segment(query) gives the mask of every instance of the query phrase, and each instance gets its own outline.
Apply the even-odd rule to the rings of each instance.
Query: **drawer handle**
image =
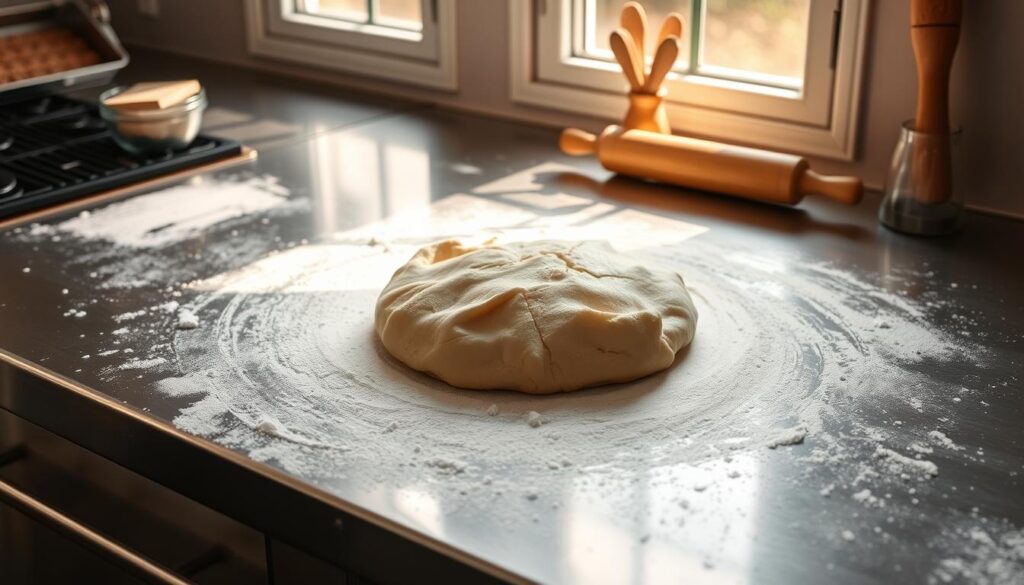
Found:
[[[0,501],[5,503],[109,559],[147,582],[163,584],[187,585],[188,581],[73,519],[4,481],[0,480]]]

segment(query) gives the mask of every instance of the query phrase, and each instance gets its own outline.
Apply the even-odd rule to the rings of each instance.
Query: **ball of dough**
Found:
[[[458,387],[477,389],[509,389],[536,394],[554,393],[607,383],[631,381],[671,366],[678,351],[692,341],[698,315],[680,274],[642,265],[600,241],[572,242],[542,241],[473,247],[451,240],[424,247],[396,272],[382,292],[376,305],[375,328],[385,348],[401,362]]]

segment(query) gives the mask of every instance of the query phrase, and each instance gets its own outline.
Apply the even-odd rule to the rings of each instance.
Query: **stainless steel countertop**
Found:
[[[593,161],[566,158],[557,151],[557,131],[314,88],[290,88],[288,82],[145,52],[134,55],[133,70],[159,71],[164,78],[200,72],[215,110],[205,131],[238,137],[255,136],[260,158],[249,166],[214,173],[204,181],[227,182],[272,175],[297,205],[286,214],[255,212],[224,221],[167,248],[135,251],[133,266],[156,266],[171,282],[145,282],[130,288],[107,286],[126,267],[113,242],[30,236],[27,226],[0,230],[0,349],[20,363],[30,364],[92,390],[146,419],[171,424],[197,402],[195,395],[169,395],[164,381],[185,372],[166,368],[118,370],[125,354],[107,355],[116,316],[168,302],[170,289],[184,305],[200,293],[183,285],[247,267],[273,253],[332,240],[332,235],[384,220],[408,207],[469,193],[479,201],[509,203],[503,195],[522,190],[550,197],[569,196],[577,208],[601,205],[700,228],[693,241],[712,250],[750,250],[809,263],[826,261],[834,268],[881,282],[899,276],[898,294],[927,307],[928,299],[943,300],[921,316],[923,326],[957,333],[957,314],[971,315],[972,343],[984,357],[983,363],[925,361],[908,366],[904,382],[970,389],[961,401],[942,406],[943,426],[963,449],[946,453],[936,447],[927,458],[939,464],[938,478],[870,484],[884,505],[870,505],[851,496],[862,488],[849,473],[876,456],[870,444],[829,465],[815,465],[811,456],[824,443],[812,432],[800,446],[756,451],[750,472],[694,489],[694,479],[733,462],[729,452],[668,464],[654,460],[615,490],[590,490],[583,499],[574,489],[589,473],[581,468],[557,477],[536,503],[514,490],[498,499],[486,484],[456,491],[423,465],[363,481],[346,474],[344,454],[332,454],[331,470],[290,468],[273,457],[252,458],[243,443],[215,431],[199,439],[237,452],[226,464],[268,470],[288,486],[458,556],[501,577],[552,582],[827,582],[926,581],[947,575],[970,580],[942,562],[1018,555],[998,539],[1024,529],[1024,391],[1021,380],[1024,334],[1024,223],[972,214],[964,234],[944,239],[913,239],[887,231],[876,223],[877,194],[854,209],[811,199],[793,210],[611,177]],[[935,411],[894,400],[855,396],[835,404],[819,435],[844,438],[843,427],[854,423],[885,428],[884,444],[899,451],[937,427]],[[141,354],[175,346],[177,330],[152,312],[141,321],[154,328],[132,346]],[[532,476],[536,461],[522,461],[497,471],[509,479]],[[411,489],[430,502],[427,518],[401,502]],[[50,226],[75,216],[77,208],[35,220]],[[981,551],[970,530],[980,527],[996,544]],[[658,512],[668,505],[679,505],[684,491],[694,512]],[[282,440],[276,448],[299,451],[307,446]],[[668,490],[653,480],[667,473],[674,478]],[[557,217],[558,209],[531,209],[536,215]],[[398,152],[397,164],[372,164]],[[674,520],[671,526],[657,526],[659,513]],[[18,415],[16,399],[4,404]],[[87,314],[65,316],[75,306]],[[203,477],[188,479],[201,490]]]

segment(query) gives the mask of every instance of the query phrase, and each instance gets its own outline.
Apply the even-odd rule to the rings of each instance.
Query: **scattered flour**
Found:
[[[927,479],[938,475],[938,468],[936,464],[930,461],[911,458],[889,449],[877,445],[874,456],[886,463],[885,467],[889,473],[896,474],[902,477],[906,477],[910,478],[914,477]]]
[[[789,446],[799,444],[803,442],[808,432],[806,428],[802,426],[792,428],[781,431],[767,440],[766,446],[771,449],[775,449],[781,446]]]
[[[933,430],[928,433],[929,438],[938,445],[950,450],[957,451],[963,450],[963,447],[958,445],[942,432],[938,430]]]
[[[891,399],[906,404],[909,393],[927,379],[904,368],[925,358],[947,360],[970,352],[925,323],[923,307],[826,264],[800,263],[701,245],[657,246],[642,252],[650,261],[679,267],[696,290],[700,320],[698,341],[686,358],[670,370],[629,385],[588,390],[577,396],[529,397],[513,393],[461,392],[393,362],[374,340],[371,311],[378,290],[419,245],[385,233],[389,247],[368,246],[369,236],[293,247],[236,270],[190,284],[185,291],[190,309],[211,316],[202,333],[176,337],[175,351],[190,357],[180,376],[165,382],[166,388],[198,397],[194,407],[175,419],[175,425],[197,434],[215,434],[221,442],[246,451],[252,448],[242,431],[230,431],[232,420],[250,428],[267,412],[308,438],[346,453],[338,462],[307,460],[308,452],[277,447],[274,463],[288,470],[335,468],[348,474],[366,461],[366,477],[383,482],[400,481],[402,465],[409,465],[414,445],[443,445],[433,456],[473,466],[450,477],[473,479],[469,469],[502,467],[545,490],[549,482],[520,467],[527,461],[541,461],[544,473],[555,473],[554,461],[565,461],[582,470],[611,461],[624,471],[653,464],[694,464],[729,453],[799,444],[811,432],[816,439],[808,464],[860,469],[845,485],[859,485],[857,492],[891,477],[929,477],[938,472],[935,463],[909,458],[883,446],[887,431],[854,427],[873,447],[859,454],[863,439],[849,442],[822,430],[822,419],[833,415],[835,401]],[[571,430],[536,432],[548,416],[572,421]],[[525,422],[526,436],[496,416],[500,412]],[[362,429],[378,431],[379,441],[361,440]],[[795,416],[802,423],[794,428],[780,427]],[[888,330],[871,326],[883,314]],[[394,423],[402,433],[379,433]],[[708,480],[693,489],[709,489],[715,482]],[[216,371],[212,379],[191,372]],[[817,488],[827,496],[836,486]],[[925,403],[923,392],[911,398]]]
[[[147,314],[147,312],[144,308],[136,311],[128,312],[114,316],[114,320],[117,322],[131,321]]]
[[[281,431],[276,421],[268,417],[264,416],[259,420],[255,426],[255,430],[265,434],[277,437],[281,437]]]
[[[157,310],[162,311],[168,314],[174,314],[178,309],[180,305],[178,301],[168,301],[170,302],[163,303],[152,308],[153,310]]]
[[[951,534],[947,534],[944,538],[961,545],[955,554],[941,560],[929,576],[928,581],[929,585],[938,585],[948,583],[970,583],[976,585],[1024,585],[1024,531],[997,526],[985,528],[976,526],[964,529],[957,529]],[[1000,531],[990,533],[992,528]]]
[[[181,309],[178,313],[177,325],[175,326],[180,330],[190,330],[198,328],[200,324],[199,318],[195,313],[188,309]]]
[[[199,177],[186,184],[109,205],[89,213],[83,212],[73,218],[51,226],[37,224],[36,231],[60,232],[86,239],[103,239],[129,248],[150,248],[164,246],[185,240],[213,225],[231,219],[288,205],[288,191],[271,176],[236,180],[227,180]]]
[[[867,506],[885,507],[885,500],[881,499],[874,495],[870,489],[866,488],[853,494],[852,499]]]
[[[134,358],[128,360],[119,366],[118,369],[123,370],[134,370],[147,369],[166,364],[168,360],[162,357],[156,357],[148,359]]]
[[[916,453],[925,454],[931,454],[935,451],[932,447],[915,442],[908,445],[908,449]]]
[[[426,466],[434,469],[440,473],[451,475],[462,474],[466,469],[466,463],[461,461],[445,458],[438,457],[425,461]]]

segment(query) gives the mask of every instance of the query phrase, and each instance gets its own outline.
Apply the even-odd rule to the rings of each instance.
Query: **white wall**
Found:
[[[138,15],[136,0],[108,0],[113,13],[115,30],[127,42],[214,60],[375,91],[384,91],[459,108],[533,120],[550,125],[576,125],[596,130],[608,122],[514,104],[509,98],[508,3],[530,0],[460,0],[457,4],[460,92],[452,94],[407,87],[401,85],[313,70],[297,71],[297,67],[247,55],[245,44],[245,18],[242,0],[163,0],[158,20]],[[965,127],[964,151],[971,182],[968,203],[972,207],[1024,218],[1024,35],[1017,30],[1024,21],[1024,0],[964,0],[964,31],[954,73],[953,121]],[[861,175],[870,187],[882,186],[901,121],[914,115],[916,75],[909,35],[909,0],[874,0],[858,158],[852,163],[812,161],[821,171]]]

